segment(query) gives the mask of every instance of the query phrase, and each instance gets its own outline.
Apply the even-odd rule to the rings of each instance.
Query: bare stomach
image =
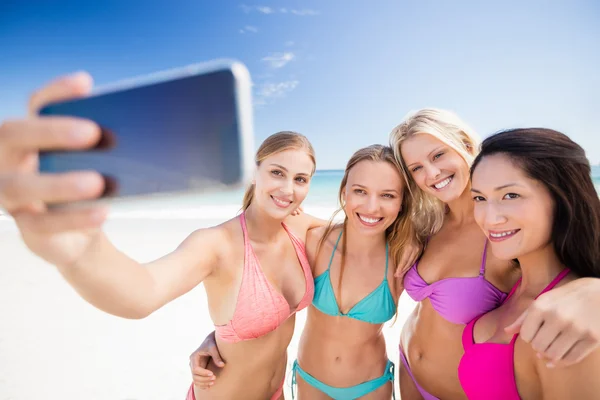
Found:
[[[366,381],[378,378],[384,374],[386,365],[388,361],[385,342],[381,329],[381,325],[370,324],[345,317],[333,317],[323,314],[311,306],[309,310],[306,323],[299,343],[298,363],[303,370],[325,384],[336,387],[347,387],[356,385]]]
[[[194,389],[196,400],[222,400],[237,399],[260,400],[270,399],[281,387],[285,376],[287,357],[287,348],[293,335],[296,316],[292,316],[275,331],[256,339],[234,343],[228,343],[217,339],[217,345],[225,363],[225,367],[219,368],[211,362],[208,367],[216,376],[215,384],[209,390]]]
[[[463,354],[462,335],[465,326],[451,323],[442,318],[432,307],[428,299],[418,304],[407,320],[402,330],[401,339],[401,345],[408,360],[413,376],[423,389],[436,397],[443,399],[466,399],[458,378],[458,365]]]

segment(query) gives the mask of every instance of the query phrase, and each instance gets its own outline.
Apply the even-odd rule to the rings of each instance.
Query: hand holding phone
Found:
[[[141,198],[163,193],[201,192],[227,189],[244,184],[252,168],[253,137],[252,133],[249,74],[241,64],[224,62],[205,65],[195,65],[129,81],[100,90],[92,96],[48,105],[40,109],[40,115],[68,115],[92,120],[100,126],[102,135],[98,143],[91,149],[79,152],[67,151],[42,152],[40,160],[40,172],[62,172],[89,169],[100,172],[105,180],[104,197]]]

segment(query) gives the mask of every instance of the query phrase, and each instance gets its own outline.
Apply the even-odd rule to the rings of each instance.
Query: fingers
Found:
[[[211,346],[208,350],[209,355],[213,358],[213,363],[219,367],[224,367],[225,365],[224,361],[221,358],[221,356],[216,346]]]
[[[31,151],[67,149],[86,149],[94,146],[101,139],[101,130],[95,123],[86,120],[68,117],[33,117],[23,120],[5,121],[0,128],[0,140],[4,148],[15,151]]]
[[[575,364],[581,362],[585,358],[591,353],[596,350],[600,347],[600,343],[593,339],[589,338],[587,339],[581,340],[576,343],[570,349],[563,357],[561,361],[561,365],[567,366]]]
[[[204,390],[215,384],[214,383],[216,378],[213,372],[205,368],[208,364],[211,357],[207,352],[199,351],[195,351],[190,357],[190,366],[192,373],[192,377],[195,385],[199,388]]]
[[[599,343],[588,334],[578,331],[573,327],[563,331],[552,343],[545,352],[540,355],[541,358],[546,358],[548,367],[559,366],[565,366],[572,365],[579,362],[593,351],[599,347]]]
[[[522,325],[526,317],[527,317],[528,311],[526,310],[511,324],[510,325],[505,327],[504,329],[506,333],[514,335],[515,334],[519,333]]]
[[[103,177],[95,172],[71,172],[69,173],[46,175],[16,174],[0,177],[0,202],[9,213],[17,212],[33,203],[41,202],[46,204],[59,203],[99,198],[103,192],[105,186]]]
[[[529,307],[523,320],[520,329],[520,335],[521,339],[530,344],[545,321],[544,314],[540,309],[535,307],[535,303]]]
[[[29,114],[33,116],[45,105],[49,103],[81,97],[89,94],[93,85],[93,81],[90,75],[85,72],[79,72],[68,76],[56,79],[32,95],[29,102]]]
[[[105,208],[96,207],[87,209],[80,208],[74,209],[62,209],[46,212],[42,214],[27,212],[19,212],[13,214],[15,222],[22,232],[35,232],[39,234],[49,234],[69,231],[93,229],[100,227],[107,217],[108,212]]]
[[[564,325],[555,319],[553,320],[544,320],[543,324],[539,328],[530,343],[533,349],[539,354],[544,355],[551,345],[562,336],[562,332]]]

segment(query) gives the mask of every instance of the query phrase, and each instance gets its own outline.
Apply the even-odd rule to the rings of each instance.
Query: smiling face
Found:
[[[410,175],[421,190],[434,196],[443,202],[448,203],[458,198],[464,193],[469,181],[469,167],[464,159],[452,148],[432,135],[423,133],[412,136],[401,143],[401,154]]]
[[[311,177],[315,165],[306,150],[286,150],[272,155],[264,159],[257,168],[254,185],[254,197],[253,202],[266,213],[276,219],[284,219],[301,204],[308,194]]]
[[[475,219],[490,241],[494,255],[500,259],[507,260],[518,258],[550,245],[553,220],[554,203],[548,189],[541,183],[528,177],[511,159],[502,154],[494,154],[483,158],[473,171],[471,192],[475,203]]]
[[[343,190],[342,197],[344,204],[343,208],[347,216],[349,225],[360,232],[370,235],[383,234],[387,228],[393,224],[401,210],[404,186],[403,180],[397,167],[388,162],[364,160],[354,165],[348,172],[346,185]]]

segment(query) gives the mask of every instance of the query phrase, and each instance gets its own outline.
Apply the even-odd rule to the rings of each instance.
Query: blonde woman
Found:
[[[478,152],[479,142],[474,131],[453,113],[436,109],[424,109],[410,115],[391,132],[390,142],[407,180],[415,203],[414,221],[416,230],[425,243],[424,254],[404,276],[405,291],[419,303],[403,327],[400,343],[400,355],[402,362],[399,381],[403,400],[420,399],[455,399],[466,398],[458,379],[457,369],[463,350],[461,339],[464,326],[475,318],[498,307],[522,274],[517,263],[496,258],[488,250],[488,239],[475,221],[473,201],[470,191],[469,168]],[[570,362],[578,361],[597,347],[600,334],[599,316],[587,312],[591,300],[598,303],[600,296],[597,278],[582,282],[573,281],[563,286],[567,291],[552,291],[552,301],[540,297],[510,329],[517,331],[522,324],[521,337],[530,343],[539,354],[551,357],[556,362],[563,358]],[[549,346],[559,334],[563,339],[558,350]]]
[[[91,87],[91,77],[81,74],[54,82],[33,96],[31,117],[4,124],[0,129],[0,174],[0,203],[13,216],[28,247],[39,256],[54,265],[71,286],[88,302],[105,312],[131,319],[143,318],[202,283],[206,288],[210,314],[215,325],[220,348],[232,365],[220,371],[220,378],[211,391],[189,391],[188,399],[280,399],[286,366],[286,350],[294,331],[295,313],[309,304],[313,297],[313,281],[303,242],[312,220],[305,214],[283,223],[306,197],[315,168],[313,148],[304,136],[291,132],[281,132],[268,137],[257,150],[255,179],[245,196],[242,214],[218,226],[195,231],[173,252],[144,266],[116,249],[101,228],[107,210],[95,208],[69,211],[50,211],[43,204],[93,198],[103,192],[103,180],[96,172],[40,176],[35,161],[39,151],[51,148],[71,149],[92,147],[100,136],[100,129],[93,122],[67,117],[37,117],[34,112],[45,103],[87,94]]]

